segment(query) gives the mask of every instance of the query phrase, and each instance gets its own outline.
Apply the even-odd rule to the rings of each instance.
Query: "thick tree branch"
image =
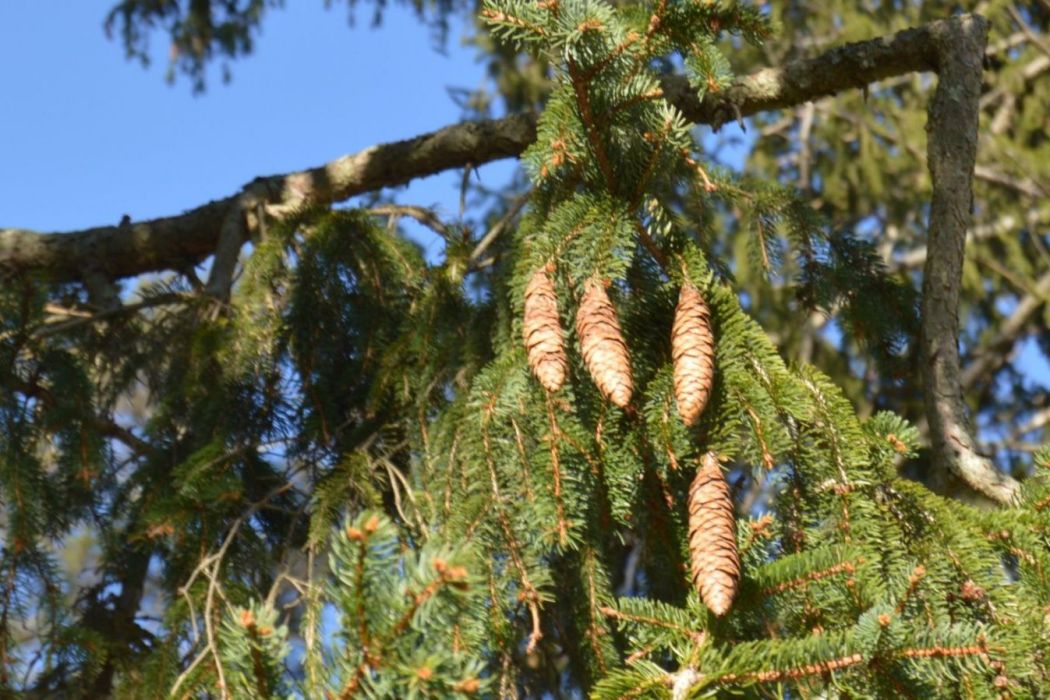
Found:
[[[933,37],[938,58],[939,82],[929,111],[927,156],[933,187],[928,236],[928,255],[925,262],[922,295],[921,345],[925,390],[924,401],[930,428],[934,486],[947,490],[947,481],[953,477],[1000,503],[1012,503],[1018,496],[1018,483],[996,469],[989,460],[977,453],[962,394],[958,345],[958,313],[966,233],[972,214],[972,182],[976,157],[983,54],[989,23],[981,17],[966,17],[952,26],[950,31]]]
[[[0,268],[42,275],[56,282],[84,281],[90,263],[112,279],[194,264],[216,252],[227,217],[234,206],[248,213],[262,207],[268,215],[279,217],[309,205],[327,205],[366,192],[397,185],[445,170],[473,166],[518,155],[537,138],[534,115],[518,115],[496,120],[461,123],[408,140],[375,146],[306,171],[259,178],[231,197],[209,203],[180,215],[118,226],[104,226],[66,233],[43,234],[21,229],[0,229]],[[718,126],[727,121],[763,111],[796,105],[908,72],[935,70],[938,39],[951,36],[970,19],[961,17],[931,23],[890,36],[838,47],[817,57],[759,71],[738,81],[724,93],[699,100],[685,78],[671,75],[663,79],[663,93],[692,121]],[[212,291],[221,294],[226,281],[226,268],[211,280]],[[223,243],[225,261],[232,243]]]
[[[216,251],[227,216],[237,208],[249,212],[261,203],[268,214],[279,218],[307,206],[331,204],[368,191],[406,183],[416,177],[518,155],[535,137],[535,118],[528,114],[498,120],[462,123],[405,141],[375,146],[309,170],[289,174],[257,178],[235,196],[203,205],[184,214],[125,225],[99,227],[68,233],[44,234],[18,229],[0,229],[0,268],[40,274],[55,282],[82,281],[89,264],[115,279],[197,263]],[[225,280],[213,279],[216,292]]]

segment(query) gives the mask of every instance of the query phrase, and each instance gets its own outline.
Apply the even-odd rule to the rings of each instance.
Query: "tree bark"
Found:
[[[1009,504],[1017,500],[1019,484],[1001,472],[986,458],[977,453],[963,397],[958,346],[959,325],[958,312],[967,226],[972,220],[972,181],[976,158],[983,55],[989,25],[981,16],[963,17],[946,31],[933,36],[938,62],[939,83],[929,110],[927,156],[933,187],[922,291],[920,341],[921,345],[925,411],[929,423],[933,469],[931,484],[936,490],[951,491],[953,478],[999,503]]]

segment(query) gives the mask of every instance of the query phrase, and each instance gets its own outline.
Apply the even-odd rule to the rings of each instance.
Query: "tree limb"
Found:
[[[308,206],[328,205],[362,193],[409,182],[415,178],[519,155],[536,137],[536,116],[524,114],[500,119],[460,123],[404,141],[378,145],[305,171],[258,178],[234,195],[202,205],[183,214],[118,226],[101,226],[72,232],[44,234],[22,229],[0,229],[0,269],[41,275],[55,282],[84,281],[89,263],[113,280],[197,263],[217,251],[226,215],[236,204],[259,203],[269,216],[281,217]],[[816,57],[758,71],[740,79],[722,94],[708,94],[701,101],[683,76],[666,76],[661,83],[665,95],[690,121],[719,126],[727,121],[764,111],[792,106],[909,72],[935,70],[937,63],[935,46],[939,37],[951,36],[970,19],[964,16],[935,22],[884,37],[834,48]],[[225,277],[213,279],[213,291],[220,291]]]
[[[1013,312],[999,325],[998,332],[976,352],[971,362],[962,373],[960,379],[961,386],[966,389],[972,388],[984,377],[997,370],[1006,363],[1009,352],[1034,316],[1050,298],[1050,271],[1038,278],[1030,291],[1022,296]]]
[[[1019,484],[976,451],[962,394],[958,345],[959,322],[958,313],[967,227],[972,217],[972,184],[978,140],[979,100],[981,92],[982,65],[988,22],[975,16],[961,19],[950,31],[934,37],[938,61],[938,85],[929,111],[927,157],[933,186],[928,235],[928,251],[924,267],[920,340],[925,389],[924,402],[930,429],[934,486],[946,491],[952,477],[1000,503],[1013,503],[1018,496]]]
[[[971,227],[967,233],[966,241],[967,245],[980,242],[988,239],[1000,238],[1010,235],[1016,235],[1023,223],[1015,214],[1007,213],[987,223]],[[927,257],[927,246],[917,246],[895,259],[890,259],[887,264],[894,272],[916,268],[924,265]],[[1050,208],[1043,210],[1034,211],[1035,216],[1029,218],[1028,226],[1044,224],[1050,222]]]

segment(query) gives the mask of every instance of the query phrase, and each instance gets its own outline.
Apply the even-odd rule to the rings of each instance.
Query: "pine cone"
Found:
[[[701,457],[701,464],[689,490],[689,540],[693,581],[707,607],[718,617],[728,612],[736,593],[740,576],[740,565],[737,551],[733,503],[717,457],[712,451]]]
[[[711,389],[714,369],[713,360],[714,351],[709,309],[699,291],[687,281],[681,288],[672,331],[672,350],[674,387],[678,410],[686,426],[694,425],[707,403]]]
[[[576,317],[576,328],[584,361],[590,374],[603,395],[624,410],[629,404],[633,388],[633,383],[628,353],[617,317],[601,281],[593,280],[587,283]]]
[[[543,386],[550,392],[556,391],[563,385],[567,371],[567,361],[562,330],[560,326],[555,289],[546,269],[541,267],[532,276],[525,290],[523,328],[524,339],[530,368]]]

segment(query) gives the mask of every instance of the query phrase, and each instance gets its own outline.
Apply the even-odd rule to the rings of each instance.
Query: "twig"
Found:
[[[218,678],[218,684],[222,699],[230,697],[226,684],[214,628],[214,608],[216,596],[226,597],[219,588],[220,570],[227,552],[242,525],[258,511],[274,498],[293,487],[290,481],[270,491],[261,499],[250,505],[248,509],[234,520],[219,549],[214,553],[201,560],[178,591],[180,595],[187,596],[194,582],[202,575],[209,580],[205,599],[204,620],[206,645],[190,665],[176,679],[169,693],[169,697],[173,697],[195,668],[209,655],[213,658]]]
[[[518,215],[528,200],[530,195],[526,194],[517,198],[504,216],[499,219],[479,241],[469,256],[469,260],[472,264],[476,263],[481,256],[502,233]]]
[[[998,324],[998,333],[981,347],[971,362],[961,374],[960,383],[963,388],[972,388],[985,376],[997,369],[1006,361],[1008,355],[1005,351],[1011,348],[1033,317],[1050,299],[1050,272],[1043,274],[1035,283],[1029,292],[1020,298],[1014,310],[1005,320]]]
[[[450,229],[437,215],[433,210],[421,206],[411,205],[386,204],[371,207],[365,211],[370,214],[389,217],[395,219],[406,216],[429,228],[446,240],[451,240],[454,234]]]

